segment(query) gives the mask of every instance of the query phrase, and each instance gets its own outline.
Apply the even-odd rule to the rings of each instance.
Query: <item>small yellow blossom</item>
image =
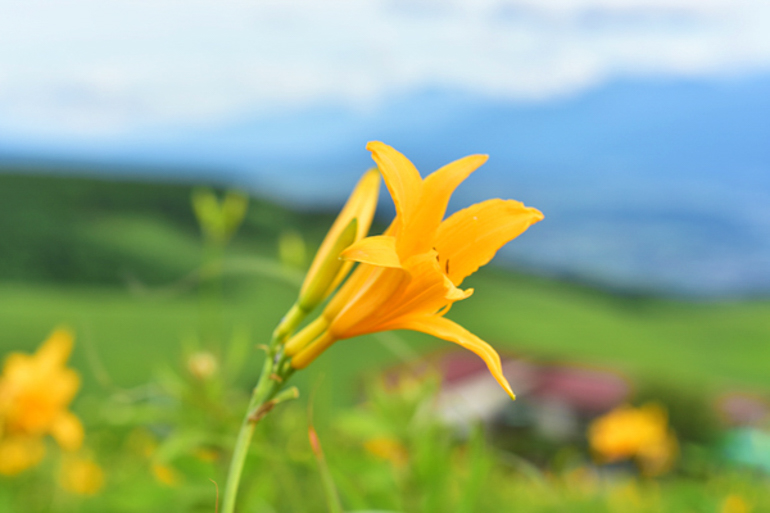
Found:
[[[187,360],[187,367],[192,376],[199,380],[204,381],[212,377],[218,372],[219,366],[217,359],[210,351],[199,351],[190,355]]]
[[[154,463],[151,468],[153,475],[158,482],[168,487],[175,487],[179,485],[181,479],[177,471],[172,467],[168,465],[160,463]]]
[[[488,159],[482,155],[473,155],[448,164],[424,179],[410,161],[395,149],[380,142],[371,142],[367,145],[395,202],[396,217],[384,235],[365,238],[353,244],[342,253],[342,257],[359,265],[328,304],[321,316],[287,342],[285,352],[292,357],[292,366],[297,369],[304,368],[335,341],[375,332],[404,329],[423,332],[458,344],[474,352],[484,360],[493,376],[512,398],[513,393],[502,372],[499,355],[487,343],[443,316],[455,302],[469,297],[473,291],[458,288],[465,278],[490,261],[499,248],[522,233],[532,224],[544,218],[539,211],[512,200],[492,199],[474,205],[443,219],[450,197],[459,184]]]
[[[201,461],[207,462],[209,463],[217,461],[220,457],[220,452],[214,449],[204,447],[200,447],[193,452],[194,456]]]
[[[675,437],[668,427],[668,419],[665,410],[657,404],[649,403],[639,408],[622,406],[597,419],[589,426],[588,435],[590,445],[597,459],[605,463],[631,459],[635,459],[645,475],[660,475],[671,468],[678,450],[678,445]]]
[[[40,438],[50,434],[64,450],[75,451],[82,445],[84,434],[80,420],[67,409],[79,387],[80,381],[78,374],[65,366],[73,345],[73,336],[68,330],[58,329],[47,339],[34,355],[12,353],[6,358],[0,380],[0,450],[11,456],[0,465],[0,473],[13,474],[35,465],[42,457],[44,449]]]
[[[739,495],[735,494],[731,494],[726,497],[722,504],[721,508],[720,513],[749,513],[753,510],[746,501]]]
[[[382,436],[370,439],[364,443],[365,450],[371,454],[381,459],[388,461],[398,468],[403,467],[408,461],[408,450],[398,440],[392,437]]]
[[[89,458],[85,458],[73,456],[69,456],[64,459],[59,475],[59,483],[62,489],[74,494],[81,495],[94,495],[100,491],[104,484],[104,471],[100,466]]]
[[[6,438],[0,439],[0,475],[12,476],[38,464],[45,455],[45,445],[39,437],[23,436],[15,436]]]

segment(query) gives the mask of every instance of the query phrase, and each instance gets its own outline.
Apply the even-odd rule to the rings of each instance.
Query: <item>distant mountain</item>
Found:
[[[712,295],[767,293],[770,289],[770,75],[717,81],[648,81],[616,82],[582,95],[543,103],[508,103],[437,90],[396,98],[368,111],[332,106],[239,120],[218,127],[193,127],[144,134],[106,144],[70,143],[23,150],[6,143],[7,153],[66,158],[98,164],[120,163],[124,172],[133,166],[160,166],[173,175],[195,171],[192,179],[215,176],[223,181],[268,191],[296,204],[340,202],[360,172],[372,164],[363,147],[367,140],[382,139],[407,154],[424,173],[469,153],[490,153],[490,162],[460,188],[452,208],[493,196],[516,198],[541,209],[547,218],[504,251],[506,257],[545,272],[590,279],[613,286]]]

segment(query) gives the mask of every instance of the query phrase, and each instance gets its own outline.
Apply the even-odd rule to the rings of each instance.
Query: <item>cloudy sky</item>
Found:
[[[770,71],[770,3],[766,0],[411,0],[244,1],[226,0],[0,0],[0,138],[112,138],[151,129],[220,124],[246,116],[269,115],[329,103],[371,110],[387,98],[433,88],[454,90],[507,100],[542,102],[584,91],[618,77],[681,76],[727,77]]]

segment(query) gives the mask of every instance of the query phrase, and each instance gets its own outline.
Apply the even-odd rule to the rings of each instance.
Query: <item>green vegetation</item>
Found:
[[[192,187],[180,185],[114,182],[53,176],[0,175],[0,284],[0,324],[4,329],[0,350],[34,347],[54,324],[68,323],[97,350],[117,383],[136,384],[152,372],[146,362],[166,361],[177,351],[178,343],[199,328],[200,306],[191,274],[200,266],[203,253],[190,201]],[[476,291],[474,297],[455,306],[450,316],[501,349],[541,358],[569,360],[616,367],[644,379],[663,377],[668,381],[710,387],[732,386],[769,389],[770,379],[765,362],[770,361],[770,301],[699,303],[650,297],[624,296],[582,286],[495,269],[484,269],[467,281]],[[274,262],[281,233],[297,230],[315,247],[333,218],[333,213],[299,213],[260,199],[251,201],[246,219],[229,251],[226,268],[225,325],[238,325],[250,332],[256,343],[266,336],[292,300],[299,272],[280,268]],[[394,357],[365,339],[344,343],[324,357],[325,365],[364,368],[371,364],[392,362]],[[429,349],[445,343],[405,333],[407,340]],[[268,275],[277,270],[283,273],[278,279]]]
[[[84,382],[73,409],[85,422],[88,443],[108,472],[106,493],[93,499],[64,498],[51,491],[52,459],[16,481],[0,481],[0,511],[214,511],[214,479],[223,484],[227,458],[250,387],[256,380],[262,355],[258,349],[294,300],[303,269],[277,260],[282,234],[301,235],[311,249],[317,246],[334,216],[329,213],[300,213],[261,199],[252,199],[243,224],[225,253],[220,288],[205,287],[212,274],[202,263],[208,257],[190,203],[192,186],[119,182],[51,176],[0,174],[0,352],[33,351],[56,325],[69,325],[77,336],[71,366],[79,370]],[[542,470],[518,456],[487,445],[479,431],[462,441],[434,419],[421,416],[437,385],[429,379],[387,394],[372,376],[403,361],[405,354],[448,348],[447,343],[414,333],[400,333],[395,337],[369,336],[339,343],[295,379],[303,400],[279,407],[259,429],[246,475],[261,477],[244,481],[243,511],[327,511],[321,474],[306,436],[308,422],[315,423],[342,505],[351,510],[386,509],[397,511],[750,511],[739,507],[770,508],[763,478],[731,469],[712,471],[716,458],[702,447],[683,447],[700,458],[687,460],[694,471],[658,481],[634,479],[626,470],[609,476],[596,471],[587,455],[568,456],[581,448],[565,447],[558,470]],[[490,267],[467,280],[476,295],[454,307],[448,315],[501,350],[537,360],[559,360],[622,370],[645,388],[641,396],[654,398],[673,389],[685,391],[670,397],[671,422],[692,442],[710,443],[712,434],[696,426],[705,407],[695,403],[724,389],[768,391],[770,382],[766,361],[770,361],[770,301],[706,303],[620,294]],[[202,349],[212,352],[226,371],[206,382],[188,371],[190,355]],[[170,467],[179,477],[175,481],[152,466]]]

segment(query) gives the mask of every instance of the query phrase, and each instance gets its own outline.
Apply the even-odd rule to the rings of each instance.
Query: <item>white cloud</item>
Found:
[[[161,126],[210,123],[262,111],[300,108],[304,105],[330,101],[368,106],[387,96],[425,87],[444,87],[512,99],[545,99],[578,91],[621,75],[722,75],[770,68],[770,4],[765,0],[359,0],[310,1],[164,0],[72,0],[4,0],[0,20],[0,131],[41,135],[109,136]]]

